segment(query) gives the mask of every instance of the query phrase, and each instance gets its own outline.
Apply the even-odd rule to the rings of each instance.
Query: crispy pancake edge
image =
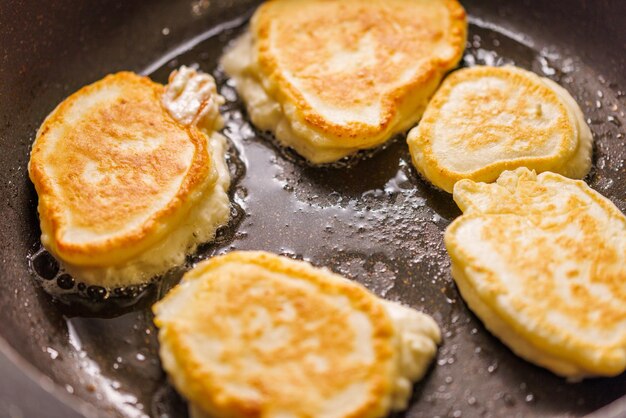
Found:
[[[382,100],[382,111],[381,122],[377,127],[360,122],[353,122],[349,124],[338,124],[329,121],[317,112],[313,108],[295,86],[290,83],[281,72],[276,59],[271,56],[271,48],[269,36],[272,14],[271,8],[273,3],[281,0],[274,0],[267,2],[260,6],[253,18],[252,27],[257,34],[258,49],[259,53],[258,62],[261,71],[270,77],[277,88],[277,92],[280,96],[279,103],[289,102],[295,105],[296,111],[302,120],[316,130],[325,134],[341,140],[341,146],[347,148],[354,146],[359,147],[363,142],[362,138],[376,137],[382,135],[391,128],[397,117],[403,101],[414,92],[424,88],[432,79],[436,79],[457,65],[463,55],[467,33],[466,13],[462,6],[455,0],[441,0],[449,11],[451,20],[448,43],[454,48],[455,52],[451,60],[431,60],[428,70],[418,75],[402,86],[388,93]]]
[[[502,172],[508,170],[513,170],[519,167],[527,166],[540,172],[556,169],[567,164],[579,146],[569,146],[567,139],[569,137],[577,140],[577,122],[559,95],[547,86],[542,84],[525,74],[526,70],[521,70],[516,68],[502,67],[476,66],[455,71],[446,78],[430,102],[422,119],[418,125],[409,132],[407,140],[414,166],[429,182],[447,192],[452,193],[454,184],[463,179],[469,179],[479,182],[494,182]],[[433,154],[432,145],[434,134],[433,130],[438,120],[440,108],[446,104],[451,92],[459,83],[482,77],[496,77],[510,83],[520,84],[526,86],[531,94],[535,94],[552,103],[560,109],[561,117],[557,123],[558,127],[564,134],[558,151],[552,155],[501,160],[491,163],[469,173],[460,173],[449,169],[441,165]],[[567,154],[568,158],[564,161],[558,157],[562,154]]]
[[[186,198],[211,175],[213,163],[208,153],[206,136],[196,128],[179,126],[186,132],[195,149],[194,156],[175,198],[165,207],[153,214],[148,221],[129,233],[102,241],[83,244],[65,241],[62,233],[71,226],[65,217],[62,203],[54,192],[53,181],[46,172],[46,162],[43,156],[48,133],[58,125],[63,126],[64,113],[71,107],[80,96],[88,95],[119,80],[123,83],[138,83],[151,89],[158,103],[164,89],[162,85],[152,82],[149,78],[140,76],[130,72],[120,72],[108,76],[75,92],[66,99],[46,118],[38,132],[32,150],[28,168],[31,180],[34,184],[39,198],[38,208],[42,224],[46,224],[51,232],[54,252],[62,259],[77,264],[95,264],[114,255],[128,258],[149,246],[169,230],[162,223],[184,208]],[[207,187],[212,187],[217,177],[213,175]],[[175,122],[165,109],[161,109],[165,116]]]
[[[525,329],[518,319],[510,315],[493,297],[498,292],[493,283],[502,283],[494,277],[496,273],[490,270],[488,266],[481,265],[457,242],[456,231],[467,222],[492,216],[508,216],[502,212],[484,212],[474,206],[471,200],[458,198],[457,203],[465,213],[451,223],[444,233],[444,242],[452,263],[452,275],[465,301],[490,331],[518,355],[526,360],[544,367],[559,375],[574,380],[597,376],[614,376],[626,370],[626,346],[617,344],[610,346],[600,344],[586,343],[576,340],[567,342],[567,348],[560,344],[555,344]],[[566,181],[575,185],[581,192],[589,197],[613,218],[619,220],[626,231],[626,216],[609,200],[592,189],[581,180],[575,180],[550,172],[545,172],[537,176],[536,182],[541,183],[542,179]],[[467,180],[462,180],[455,185],[455,189],[483,184]],[[521,167],[518,172],[523,171],[519,179],[534,173]],[[626,334],[621,340],[626,343]]]
[[[393,388],[392,371],[394,359],[394,328],[382,304],[363,287],[325,269],[314,267],[306,262],[302,262],[260,251],[236,251],[204,261],[186,274],[181,283],[202,280],[204,276],[221,267],[230,264],[234,265],[243,264],[254,265],[271,272],[293,277],[312,283],[323,292],[335,292],[348,298],[352,303],[353,308],[367,313],[373,327],[372,334],[376,359],[373,363],[370,375],[373,389],[370,393],[366,402],[348,416],[353,417],[369,417],[382,416],[389,407],[389,397]],[[227,413],[233,416],[259,416],[262,407],[258,405],[241,404],[240,399],[232,398],[221,390],[219,384],[213,385],[207,382],[210,372],[205,371],[201,360],[194,356],[192,349],[185,341],[185,329],[176,326],[171,320],[163,321],[159,316],[168,300],[176,298],[182,291],[180,286],[176,286],[164,299],[153,306],[155,317],[154,321],[159,329],[159,337],[162,347],[166,347],[174,363],[170,365],[179,369],[173,373],[168,373],[173,379],[178,389],[193,403],[200,406],[205,412]]]

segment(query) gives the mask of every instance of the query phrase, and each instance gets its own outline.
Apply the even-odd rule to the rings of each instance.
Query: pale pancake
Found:
[[[422,377],[435,354],[440,335],[438,327],[430,317],[396,303],[380,300],[361,286],[325,269],[314,268],[310,264],[262,252],[233,252],[202,263],[186,274],[181,283],[154,306],[155,322],[159,329],[160,353],[163,366],[177,390],[189,400],[194,416],[267,417],[380,417],[395,409],[406,406],[412,381]]]
[[[280,142],[294,149],[313,163],[332,162],[357,151],[382,144],[395,134],[411,127],[419,120],[429,99],[445,73],[457,65],[464,51],[467,28],[465,11],[456,0],[275,0],[262,4],[253,17],[249,34],[244,35],[223,58],[222,66],[235,81],[238,92],[246,103],[251,120],[259,129],[272,131]]]
[[[490,330],[517,354],[527,360],[573,380],[594,376],[612,376],[622,373],[626,367],[626,217],[608,200],[582,182],[548,172],[537,175],[524,167],[513,171],[505,171],[494,184],[476,183],[469,180],[459,181],[454,188],[454,197],[464,214],[450,225],[445,234],[445,243],[452,261],[452,274],[464,299]]]
[[[410,131],[407,139],[414,164],[420,173],[434,185],[448,192],[452,192],[454,184],[461,179],[486,182],[495,181],[502,172],[520,167],[527,167],[539,172],[548,171],[556,172],[572,178],[582,178],[591,170],[592,134],[577,103],[565,89],[547,78],[542,78],[531,72],[510,66],[502,67],[489,67],[477,66],[456,71],[446,78],[428,106],[423,118],[417,127]]]
[[[161,104],[180,97],[184,88],[177,95],[168,88],[132,73],[124,72],[111,75],[76,92],[60,104],[45,120],[36,137],[29,164],[29,173],[38,193],[43,245],[80,281],[90,284],[111,287],[141,283],[183,261],[185,253],[199,243],[198,239],[211,239],[216,228],[228,220],[228,200],[229,174],[224,162],[225,139],[214,132],[222,119],[208,108],[216,108],[220,101],[211,76],[194,73],[194,80],[203,86],[212,84],[212,90],[203,91],[187,108],[188,113],[197,110],[203,124],[201,128],[192,121],[179,121]],[[189,77],[188,69],[182,68],[180,74]]]

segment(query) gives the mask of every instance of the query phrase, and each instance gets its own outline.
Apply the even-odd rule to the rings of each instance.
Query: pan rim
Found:
[[[87,418],[98,417],[98,414],[93,406],[82,399],[71,395],[58,383],[53,380],[34,365],[28,361],[16,350],[11,345],[3,336],[0,336],[0,355],[4,356],[7,360],[17,368],[17,372],[39,388],[42,392],[50,395],[53,400],[61,404],[67,408],[77,416],[82,416]]]

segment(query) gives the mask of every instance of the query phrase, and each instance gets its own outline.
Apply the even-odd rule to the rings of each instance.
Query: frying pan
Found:
[[[265,249],[322,264],[361,282],[380,295],[419,308],[434,316],[445,334],[435,365],[415,390],[410,409],[399,417],[454,416],[626,416],[626,375],[572,384],[520,359],[489,334],[460,299],[449,274],[449,264],[441,241],[443,229],[460,213],[449,195],[432,189],[414,172],[402,137],[396,138],[385,148],[340,166],[311,168],[292,153],[276,148],[267,134],[252,129],[231,85],[215,65],[226,43],[241,31],[258,1],[62,0],[45,2],[4,0],[0,4],[0,161],[2,203],[0,213],[0,417],[186,417],[185,403],[168,384],[158,362],[156,332],[151,323],[150,305],[178,281],[183,271],[199,259],[234,249]],[[42,287],[56,287],[56,269],[40,250],[35,192],[27,177],[26,167],[34,134],[45,116],[68,94],[106,74],[124,69],[142,72],[164,83],[170,70],[181,64],[195,64],[215,75],[228,102],[224,108],[227,120],[225,133],[231,140],[230,164],[235,180],[232,190],[234,220],[218,234],[217,243],[203,246],[187,263],[145,289],[106,294],[99,289],[83,290],[88,296],[52,298]],[[626,212],[626,145],[624,123],[626,76],[626,3],[622,0],[486,1],[464,0],[471,21],[467,53],[462,65],[515,63],[557,80],[573,93],[588,118],[595,137],[594,168],[586,181]]]

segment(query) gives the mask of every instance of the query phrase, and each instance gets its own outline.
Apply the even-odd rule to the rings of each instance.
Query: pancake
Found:
[[[464,50],[467,28],[465,11],[456,0],[274,0],[262,4],[253,16],[249,32],[241,37],[222,59],[222,67],[235,80],[237,91],[246,104],[251,119],[258,129],[272,131],[279,142],[293,149],[312,163],[330,163],[357,151],[380,145],[397,133],[407,130],[419,120],[429,99],[437,88],[443,75],[458,64]]]
[[[214,131],[222,125],[218,107],[223,99],[217,94],[213,78],[184,67],[173,73],[167,88],[130,72],[114,74],[81,89],[62,102],[46,119],[37,134],[29,163],[29,173],[39,196],[39,210],[43,244],[77,280],[88,284],[111,288],[142,283],[184,261],[184,256],[198,244],[212,239],[217,228],[229,219],[229,172],[224,160],[226,149],[225,139]]]
[[[418,171],[435,186],[451,193],[455,183],[462,179],[484,182],[494,182],[504,170],[513,170],[519,167],[527,167],[538,172],[551,171],[573,178],[584,178],[591,168],[592,135],[579,106],[566,90],[551,80],[512,66],[500,67],[477,66],[456,71],[446,78],[428,106],[420,124],[410,131],[407,139],[414,164]]]
[[[191,417],[222,417],[382,417],[390,410],[405,408],[410,395],[412,382],[423,376],[435,354],[441,331],[429,316],[396,303],[381,300],[361,286],[325,269],[315,268],[307,263],[262,252],[233,252],[203,262],[185,275],[182,282],[153,307],[155,323],[159,328],[160,355],[162,364],[174,386],[190,402]]]
[[[537,175],[524,167],[513,171],[505,171],[495,183],[487,184],[462,179],[454,186],[454,199],[465,213],[450,225],[445,233],[445,243],[452,262],[452,274],[465,301],[490,331],[522,358],[573,380],[596,376],[616,376],[626,369],[626,217],[608,200],[582,182],[548,172]]]

